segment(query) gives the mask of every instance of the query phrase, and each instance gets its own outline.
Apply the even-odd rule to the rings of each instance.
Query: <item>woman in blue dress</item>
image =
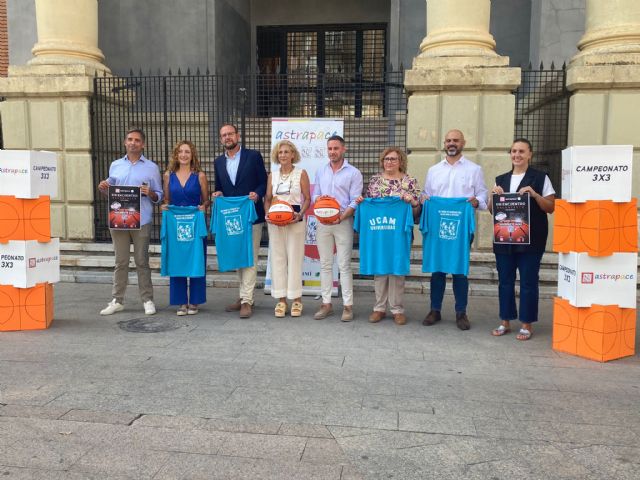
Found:
[[[209,204],[208,183],[207,178],[201,167],[196,147],[191,141],[183,140],[175,145],[167,170],[163,176],[164,201],[161,208],[166,209],[168,205],[183,206],[198,206],[200,210],[206,211]],[[179,305],[177,316],[198,314],[198,305],[206,303],[206,276],[201,277],[170,277],[170,305]],[[206,263],[206,237],[205,240],[205,255],[202,261]]]

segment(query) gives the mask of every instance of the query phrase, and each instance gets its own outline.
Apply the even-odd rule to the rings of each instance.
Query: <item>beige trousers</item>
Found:
[[[240,269],[238,269],[239,289],[239,298],[241,299],[241,303],[246,303],[253,305],[254,301],[253,297],[256,283],[258,263],[261,236],[264,223],[260,223],[258,224],[253,224],[252,236],[253,244],[253,253],[254,259],[253,266]]]
[[[334,247],[336,251],[344,306],[353,306],[353,276],[351,268],[351,260],[353,245],[353,216],[338,224],[336,225],[324,225],[318,222],[317,226],[316,239],[320,259],[321,269],[321,291],[323,303],[331,303],[331,292],[333,281],[332,273],[333,269]]]
[[[295,299],[302,296],[302,273],[304,257],[304,245],[306,233],[306,221],[301,221],[281,227],[268,223],[270,253],[270,262],[272,282],[271,291],[271,296],[275,298],[284,298]]]
[[[139,291],[142,302],[153,300],[153,288],[151,280],[151,273],[149,265],[149,247],[152,222],[142,226],[140,230],[121,230],[111,229],[110,231],[114,248],[115,258],[114,280],[113,281],[112,296],[119,303],[123,304],[125,292],[128,284],[128,279],[130,255],[130,245],[133,244],[134,253],[134,258],[137,274]]]
[[[387,275],[376,275],[374,278],[374,284],[376,300],[373,310],[380,312],[386,312],[387,303],[392,314],[404,313],[403,300],[404,294],[405,276]]]

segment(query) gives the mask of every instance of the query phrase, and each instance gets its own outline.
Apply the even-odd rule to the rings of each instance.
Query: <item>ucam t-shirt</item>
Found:
[[[208,235],[204,213],[195,206],[176,206],[170,205],[167,210],[163,210],[162,214],[161,237],[161,275],[176,277],[205,277],[205,245],[203,239]]]
[[[380,198],[366,198],[358,206],[355,213],[354,228],[359,234],[360,258],[360,273],[370,275],[408,275],[410,267],[410,253],[413,224],[413,218],[411,206],[399,197],[392,196]]]
[[[218,261],[218,267],[221,272],[253,266],[253,222],[258,219],[254,202],[247,196],[239,196],[237,197],[219,197],[215,199],[210,228],[215,237],[216,248]]]
[[[420,230],[423,235],[423,272],[440,272],[467,275],[469,270],[470,245],[475,228],[474,210],[467,198],[455,198],[432,197],[424,202],[420,223]]]

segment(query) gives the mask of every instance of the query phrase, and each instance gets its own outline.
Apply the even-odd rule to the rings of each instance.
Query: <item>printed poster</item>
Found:
[[[108,226],[110,229],[131,230],[138,230],[141,226],[141,194],[139,186],[109,186],[108,193]]]
[[[329,161],[327,153],[327,140],[333,135],[343,136],[344,125],[343,119],[331,118],[272,118],[272,133],[271,144],[272,148],[279,140],[289,140],[296,146],[301,156],[301,162],[295,165],[307,170],[311,184],[310,188],[312,197],[315,185],[313,183],[317,170]],[[317,221],[313,213],[313,202],[306,214],[307,228],[305,243],[305,256],[303,264],[303,295],[319,295],[321,291],[320,278],[320,266],[319,255],[316,243],[316,235]],[[337,261],[334,257],[332,296],[338,296],[338,272]],[[265,282],[265,293],[270,293],[271,285],[270,263],[268,260]],[[272,172],[280,167],[272,165]]]
[[[530,197],[529,193],[522,194],[514,193],[506,193],[502,194],[493,194],[494,244],[509,244],[526,245],[530,244]]]

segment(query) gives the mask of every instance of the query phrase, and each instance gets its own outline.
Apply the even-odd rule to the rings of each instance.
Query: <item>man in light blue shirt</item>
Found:
[[[161,202],[163,196],[162,183],[158,166],[152,161],[143,156],[143,152],[146,136],[140,128],[132,128],[126,134],[125,141],[126,155],[112,163],[109,170],[109,177],[99,183],[98,187],[101,193],[106,195],[110,185],[134,186],[140,186],[141,196],[141,230],[124,230],[110,229],[115,255],[115,264],[112,294],[113,298],[109,304],[99,313],[103,315],[110,315],[124,309],[124,296],[128,282],[128,275],[130,255],[130,244],[134,245],[134,259],[136,266],[139,290],[145,313],[151,315],[157,313],[153,299],[153,289],[149,264],[149,246],[153,214],[153,205]]]
[[[353,320],[353,276],[351,268],[351,257],[353,246],[353,216],[356,206],[355,199],[362,195],[363,179],[361,172],[347,161],[344,157],[346,151],[345,140],[337,134],[328,139],[327,146],[329,162],[317,170],[315,178],[312,197],[314,202],[322,196],[329,196],[335,198],[340,205],[341,216],[331,225],[325,225],[318,222],[316,238],[321,267],[321,284],[322,304],[313,317],[317,320],[321,320],[333,314],[331,299],[331,292],[333,284],[333,268],[334,248],[337,255],[343,301],[343,312],[341,320],[346,322]]]

